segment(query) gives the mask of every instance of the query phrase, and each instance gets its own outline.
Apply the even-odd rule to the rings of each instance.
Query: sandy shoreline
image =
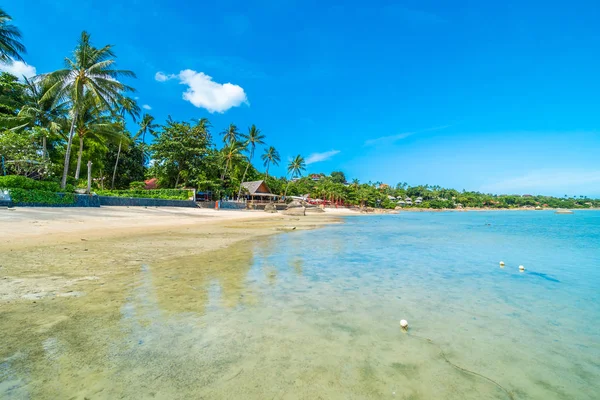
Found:
[[[322,225],[341,222],[339,216],[358,214],[350,211],[339,210],[323,213],[308,214],[304,217],[271,214],[258,211],[236,211],[196,209],[103,207],[98,209],[36,208],[19,208],[13,211],[0,210],[0,302],[24,299],[28,300],[64,296],[70,293],[83,293],[110,280],[138,271],[141,264],[195,255],[224,248],[238,242],[254,240],[278,233],[317,228]]]

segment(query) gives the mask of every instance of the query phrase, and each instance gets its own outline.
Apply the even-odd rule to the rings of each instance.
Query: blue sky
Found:
[[[94,2],[85,0],[39,0],[31,2],[12,2],[4,6],[23,33],[28,52],[25,60],[39,73],[58,69],[73,49],[82,30],[90,32],[94,45],[114,44],[120,67],[136,71],[138,78],[134,82],[140,103],[151,107],[150,113],[161,122],[169,115],[176,119],[210,118],[216,134],[232,122],[245,129],[254,122],[280,152],[284,163],[298,152],[312,161],[309,172],[344,171],[348,177],[388,183],[430,184],[500,193],[534,193],[600,196],[600,6],[594,1],[525,1],[519,2],[455,1],[302,1],[298,0],[197,2],[147,1]],[[272,172],[284,174],[283,165]]]

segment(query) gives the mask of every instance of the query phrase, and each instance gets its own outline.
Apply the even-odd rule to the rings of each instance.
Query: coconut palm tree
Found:
[[[262,164],[266,167],[265,180],[268,178],[269,168],[271,164],[278,166],[280,161],[280,156],[277,150],[272,146],[268,147],[270,148],[264,150],[264,153],[260,156],[264,163]]]
[[[18,130],[25,128],[41,127],[43,131],[42,140],[43,157],[46,158],[48,153],[47,148],[47,133],[58,133],[67,122],[67,102],[59,102],[52,99],[42,100],[45,93],[48,88],[47,82],[39,78],[24,78],[25,89],[23,99],[23,103],[19,112],[15,119],[19,125],[11,129]]]
[[[290,181],[288,181],[284,195],[284,198],[287,194],[287,191],[290,183],[293,178],[302,176],[302,172],[306,170],[306,166],[305,159],[301,155],[297,155],[288,165],[287,171],[290,175]]]
[[[242,189],[242,184],[244,181],[249,167],[252,161],[256,146],[257,145],[264,144],[265,135],[261,134],[261,131],[253,124],[249,129],[248,134],[243,136],[246,140],[246,146],[249,150],[249,158],[248,163],[244,172],[238,193],[238,198],[240,197]]]
[[[119,140],[119,145],[111,182],[111,190],[114,189],[114,184],[123,143],[123,139],[129,139],[128,135],[125,134],[125,116],[129,115],[136,123],[141,111],[139,106],[135,100],[131,98],[123,96],[117,101],[118,107],[116,113],[121,132],[123,133]],[[139,136],[139,131],[137,136]]]
[[[224,160],[225,158],[225,167],[222,175],[220,180],[224,180],[228,169],[232,167],[235,160],[242,158],[242,153],[246,147],[245,143],[239,141],[231,142],[222,149],[223,155]]]
[[[140,128],[137,132],[136,137],[142,137],[142,143],[145,147],[145,137],[146,133],[155,134],[155,129],[159,127],[159,125],[154,123],[155,118],[149,114],[144,114],[140,123]]]
[[[12,63],[12,60],[24,61],[20,53],[27,53],[24,45],[20,42],[21,38],[21,34],[18,28],[11,24],[12,18],[4,10],[0,8],[0,63]]]
[[[220,135],[223,135],[223,142],[224,144],[228,144],[234,142],[239,141],[240,135],[240,134],[236,125],[232,123],[231,123],[226,130],[222,131]]]
[[[68,138],[61,187],[65,188],[68,172],[72,142],[78,116],[83,109],[87,93],[91,94],[99,104],[103,105],[107,109],[113,109],[125,91],[133,91],[134,89],[118,81],[123,77],[136,77],[132,71],[115,69],[115,55],[110,44],[100,48],[93,47],[90,41],[90,35],[84,31],[74,52],[73,59],[65,58],[65,68],[46,75],[50,86],[43,99],[53,98],[69,100],[71,107],[72,120]]]
[[[84,139],[88,138],[103,141],[108,138],[117,138],[119,135],[119,123],[115,124],[111,116],[96,100],[92,93],[87,93],[87,99],[77,115],[77,120],[75,124],[76,128],[75,132],[79,139],[79,147],[75,175],[75,180],[79,179],[84,143]]]

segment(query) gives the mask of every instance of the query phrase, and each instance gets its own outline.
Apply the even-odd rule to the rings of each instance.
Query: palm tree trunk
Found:
[[[81,135],[79,139],[80,141],[80,147],[79,147],[77,163],[75,175],[75,179],[78,180],[79,178],[80,173],[82,156],[83,146],[83,138]]]
[[[251,162],[252,157],[251,157],[248,163],[244,173],[243,176],[238,193],[238,200],[241,194],[242,188],[242,183],[244,182],[246,174]]]
[[[270,160],[269,162],[268,160],[267,165],[265,177],[265,181],[266,181],[268,177],[268,173],[270,164]]]
[[[66,186],[67,177],[69,168],[71,148],[72,146],[72,141],[74,133],[75,125],[76,120],[78,115],[77,109],[74,114],[69,134],[67,147],[65,155],[65,159],[62,179],[61,182],[61,189],[64,189]]]
[[[292,179],[288,180],[288,182],[286,186],[285,192],[284,193],[284,197],[288,196],[287,195],[287,192],[289,185],[291,181],[291,180]]]
[[[42,137],[43,155],[43,159],[46,159],[47,157],[47,139],[45,135]]]
[[[115,189],[114,188],[114,184],[117,170],[121,150],[122,142],[120,139],[119,144],[118,151],[116,160],[113,172],[112,180],[111,185],[111,190]]]
[[[225,178],[229,163],[229,160],[227,160],[225,168],[221,178],[221,180],[224,180]]]

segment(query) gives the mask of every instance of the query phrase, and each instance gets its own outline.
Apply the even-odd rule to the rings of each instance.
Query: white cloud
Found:
[[[407,132],[393,135],[385,136],[367,140],[364,142],[365,146],[372,146],[387,145],[392,144],[397,141],[407,138],[415,134],[426,132],[435,131],[445,129],[451,125],[447,125],[445,126],[435,127],[411,132]]]
[[[141,107],[147,110],[151,110],[153,108],[149,105],[145,104]]]
[[[556,195],[561,196],[565,194],[572,195],[596,195],[600,193],[600,170],[570,169],[545,169],[531,171],[522,176],[513,178],[483,186],[481,191],[502,194],[516,193],[514,194],[537,194]]]
[[[0,63],[0,71],[7,72],[13,75],[18,77],[20,79],[24,76],[28,78],[32,77],[36,75],[36,68],[23,62],[19,61],[13,61],[12,64],[8,64]]]
[[[239,106],[243,103],[248,104],[248,100],[243,88],[238,85],[227,83],[222,84],[212,80],[212,77],[204,73],[187,69],[182,71],[177,75],[172,74],[166,75],[161,72],[156,72],[155,79],[160,82],[164,82],[171,79],[178,78],[181,84],[189,86],[183,94],[183,99],[188,101],[198,108],[203,108],[207,110],[211,113],[217,112],[222,113],[233,107]]]
[[[307,165],[327,160],[332,157],[336,155],[341,152],[338,150],[333,150],[329,151],[320,153],[315,153],[311,154],[307,157],[305,161]]]
[[[172,79],[176,77],[176,75],[172,74],[167,75],[161,72],[157,72],[155,75],[155,80],[160,82],[164,82],[168,80]]]

